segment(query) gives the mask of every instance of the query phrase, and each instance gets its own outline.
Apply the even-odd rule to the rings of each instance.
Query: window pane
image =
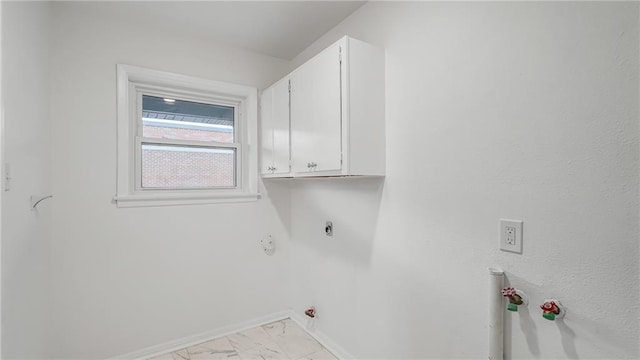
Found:
[[[146,144],[142,144],[141,155],[142,188],[150,189],[193,188],[236,187],[235,165],[236,149],[204,147]]]
[[[142,95],[142,105],[143,137],[152,138],[177,139],[203,141],[213,141],[225,143],[234,143],[234,107],[201,103],[144,95]]]

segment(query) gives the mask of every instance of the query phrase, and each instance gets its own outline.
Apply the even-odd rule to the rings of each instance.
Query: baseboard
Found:
[[[356,357],[352,355],[339,345],[323,332],[314,329],[308,325],[308,318],[300,314],[290,311],[288,316],[313,337],[329,351],[339,359],[343,360],[352,359],[356,359]]]
[[[146,359],[195,345],[220,337],[225,336],[254,327],[263,325],[290,317],[291,311],[283,311],[241,322],[205,332],[145,348],[140,350],[113,357],[109,360],[117,360],[124,359],[131,360]]]

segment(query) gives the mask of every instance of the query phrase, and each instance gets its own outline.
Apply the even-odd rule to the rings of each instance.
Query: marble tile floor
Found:
[[[262,359],[267,360],[272,359],[295,360],[334,360],[338,359],[319,343],[303,329],[289,318],[279,321],[249,329],[179,350],[174,352],[151,358],[150,360],[188,360],[211,359],[232,359],[245,360]]]

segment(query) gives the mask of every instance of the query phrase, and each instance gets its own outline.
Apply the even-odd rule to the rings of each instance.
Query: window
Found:
[[[118,175],[116,203],[119,207],[187,204],[257,200],[257,89],[249,87],[207,80],[124,65],[118,65]]]
[[[239,144],[234,142],[235,119],[236,107],[232,105],[222,105],[188,101],[147,95],[142,93],[141,131],[135,147],[140,148],[139,166],[141,174],[140,182],[135,182],[143,189],[182,189],[233,188],[237,185],[236,160]]]

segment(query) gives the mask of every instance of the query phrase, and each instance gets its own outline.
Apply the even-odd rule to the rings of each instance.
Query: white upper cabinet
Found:
[[[296,177],[319,176],[385,176],[385,165],[384,50],[358,40],[344,37],[295,70],[263,93],[263,170],[264,177],[292,176]],[[273,141],[274,116],[278,112],[275,108],[278,85],[284,82],[290,86],[289,99],[290,119],[290,148],[276,147]],[[268,169],[270,159],[285,155],[291,160],[291,169],[282,175]]]
[[[292,170],[295,174],[308,173],[312,172],[316,175],[326,172],[339,172],[341,168],[342,147],[341,142],[341,87],[340,44],[334,44],[296,70],[291,75],[291,108]]]
[[[262,128],[262,151],[261,172],[264,177],[278,177],[289,176],[290,172],[290,137],[289,82],[289,78],[286,77],[262,92],[261,100]]]

